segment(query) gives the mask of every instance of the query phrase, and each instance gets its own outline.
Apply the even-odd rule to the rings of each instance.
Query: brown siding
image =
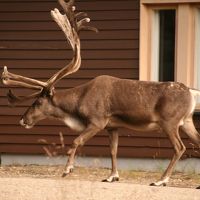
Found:
[[[6,1],[0,0],[0,66],[7,65],[12,72],[43,80],[47,79],[61,67],[71,60],[72,52],[68,45],[64,36],[57,26],[52,20],[49,12],[51,8],[58,7],[56,0],[8,0]],[[77,0],[77,8],[87,12],[92,20],[92,24],[100,29],[100,34],[85,32],[81,33],[82,49],[82,65],[80,71],[70,76],[59,82],[58,88],[67,88],[76,86],[85,82],[99,75],[107,74],[123,78],[138,79],[139,71],[138,67],[139,47],[139,0]],[[43,144],[38,141],[44,139],[51,143],[55,143],[59,146],[59,131],[64,134],[66,146],[70,144],[77,134],[59,122],[46,120],[41,122],[31,130],[27,130],[18,125],[21,116],[31,102],[28,102],[15,108],[7,107],[6,94],[7,90],[1,83],[0,88],[0,153],[16,153],[39,154],[44,153]],[[167,138],[162,134],[150,133],[137,134],[123,128],[120,132],[119,151],[119,156],[128,157],[167,157],[172,155],[173,151]],[[109,156],[108,137],[106,132],[102,132],[88,142],[85,147],[81,148],[80,154],[84,155]],[[183,136],[185,144],[189,149],[185,156],[198,156],[187,137]],[[16,88],[15,92],[19,94],[28,94],[30,91],[26,89]]]

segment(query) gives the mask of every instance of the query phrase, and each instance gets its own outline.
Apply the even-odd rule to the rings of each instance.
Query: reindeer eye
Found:
[[[43,99],[38,99],[38,104],[41,105],[43,101],[41,100]]]

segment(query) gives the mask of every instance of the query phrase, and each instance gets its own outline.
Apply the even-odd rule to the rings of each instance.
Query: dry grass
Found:
[[[62,179],[61,176],[64,166],[49,166],[27,165],[23,166],[17,165],[15,166],[4,166],[0,167],[0,177],[27,177],[37,178],[58,179]],[[152,172],[134,171],[120,170],[120,182],[127,183],[132,183],[146,185],[150,183],[159,179],[162,173],[160,172]],[[101,168],[90,168],[76,167],[73,173],[67,176],[65,179],[74,180],[98,181],[105,179],[109,175],[110,171],[109,169]],[[200,184],[200,174],[191,174],[177,173],[177,172],[172,175],[169,186],[194,188]]]

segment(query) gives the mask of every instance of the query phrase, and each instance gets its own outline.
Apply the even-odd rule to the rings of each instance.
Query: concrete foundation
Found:
[[[1,165],[28,165],[32,164],[39,165],[65,165],[67,160],[67,157],[60,156],[51,158],[47,157],[43,155],[7,155],[3,154],[5,155],[1,155]],[[128,170],[132,170],[155,171],[164,171],[169,163],[169,160],[165,159],[147,159],[125,158],[118,158],[118,167],[119,169]],[[77,157],[76,160],[75,166],[86,167],[99,167],[110,168],[111,166],[111,162],[110,158],[85,157]],[[200,159],[194,158],[187,158],[189,159],[180,160],[177,165],[175,170],[180,172],[191,173],[200,173]]]

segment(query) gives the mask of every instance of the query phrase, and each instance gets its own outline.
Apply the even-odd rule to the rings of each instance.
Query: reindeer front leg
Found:
[[[89,125],[73,142],[73,143],[71,147],[68,151],[67,153],[69,156],[65,169],[63,173],[62,177],[64,177],[69,174],[69,173],[73,171],[74,165],[74,159],[77,148],[81,145],[82,147],[85,143],[86,142],[100,131],[100,129],[94,125]]]
[[[117,157],[118,141],[118,133],[117,129],[115,129],[107,131],[109,132],[110,145],[110,149],[112,162],[112,168],[110,176],[106,179],[101,181],[106,182],[112,182],[119,181],[119,176],[117,168]]]

